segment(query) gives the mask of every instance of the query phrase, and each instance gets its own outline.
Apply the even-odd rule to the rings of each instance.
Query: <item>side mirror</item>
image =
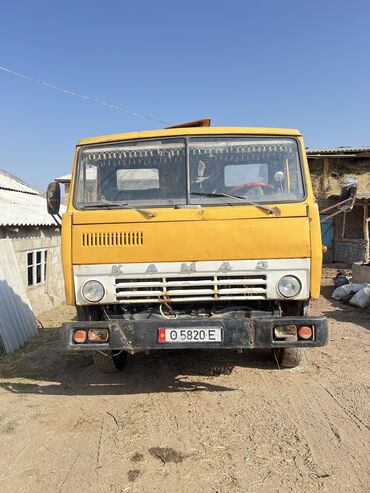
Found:
[[[357,192],[358,181],[355,178],[349,177],[342,184],[341,192],[339,202],[347,201],[343,207],[343,211],[352,211]]]
[[[50,183],[47,189],[46,197],[47,203],[47,210],[49,214],[54,215],[58,215],[60,210],[60,202],[61,200],[60,195],[61,197],[60,190],[60,184],[55,181]]]

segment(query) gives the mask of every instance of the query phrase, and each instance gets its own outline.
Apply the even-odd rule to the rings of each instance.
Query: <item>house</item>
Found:
[[[324,260],[342,262],[348,264],[370,260],[369,229],[370,220],[369,216],[370,206],[370,147],[339,147],[337,148],[310,148],[306,149],[314,191],[321,211],[338,202],[342,183],[348,177],[356,178],[358,182],[358,191],[356,200],[352,211],[338,215],[325,221],[322,226],[323,243],[328,246],[328,253],[324,255]]]
[[[61,257],[61,238],[60,229],[54,218],[47,213],[46,200],[37,189],[27,184],[5,171],[0,170],[0,256],[2,265],[15,263],[7,260],[9,255],[16,261],[16,265],[10,265],[13,279],[18,280],[26,298],[36,316],[40,313],[50,309],[62,303],[64,299],[64,288]],[[5,283],[8,279],[2,279]]]
[[[62,185],[64,185],[64,190],[62,190],[63,198],[63,202],[67,207],[70,193],[71,179],[72,175],[68,174],[55,179],[57,180],[54,180],[58,182]],[[86,172],[86,189],[88,194],[94,195],[95,191],[96,177],[96,169],[88,169]]]
[[[63,203],[67,206],[69,198],[71,181],[71,174],[67,174],[56,179],[55,181],[59,182],[62,185],[64,185],[63,196]]]

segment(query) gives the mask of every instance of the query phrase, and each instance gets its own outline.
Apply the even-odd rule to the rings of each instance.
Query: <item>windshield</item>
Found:
[[[79,162],[77,183],[76,204],[80,206],[89,205],[102,205],[107,202],[115,202],[138,207],[147,205],[158,206],[186,204],[186,186],[185,143],[183,139],[166,139],[162,140],[131,142],[82,148],[79,155]]]
[[[198,138],[189,140],[189,159],[191,183],[191,203],[214,203],[220,201],[219,194],[233,196],[255,202],[278,202],[302,200],[304,195],[297,143],[294,139],[264,138],[219,138]],[[225,197],[226,201],[231,197]]]
[[[84,147],[80,150],[76,183],[75,202],[77,206],[99,207],[114,203],[135,207],[150,206],[171,206],[191,204],[209,205],[231,203],[238,204],[256,202],[277,202],[298,201],[304,199],[304,190],[297,143],[295,139],[258,137],[191,137],[186,140],[180,138],[151,140]]]

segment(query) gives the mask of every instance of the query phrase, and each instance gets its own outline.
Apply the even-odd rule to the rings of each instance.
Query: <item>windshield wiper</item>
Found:
[[[128,203],[118,202],[114,202],[104,201],[102,202],[98,202],[91,204],[82,205],[83,208],[99,208],[101,207],[111,209],[116,209],[114,208],[123,209],[129,209],[137,211],[141,213],[150,217],[155,217],[158,215],[154,212],[146,209],[139,208],[132,206],[131,207]]]
[[[207,192],[190,192],[191,195],[196,195],[210,197],[215,197],[234,198],[240,200],[249,205],[252,205],[257,207],[268,212],[270,214],[274,214],[278,216],[282,213],[278,207],[271,208],[262,204],[250,201],[245,198],[241,196],[235,195],[231,195],[226,193],[218,192],[211,193]],[[233,204],[228,203],[232,206]]]

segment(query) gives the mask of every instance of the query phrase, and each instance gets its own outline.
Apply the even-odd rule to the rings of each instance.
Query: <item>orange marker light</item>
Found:
[[[164,328],[160,328],[158,331],[158,342],[162,343],[166,342],[166,330]]]
[[[82,330],[76,330],[73,335],[73,339],[75,343],[83,343],[85,342],[87,338],[87,334],[86,331]]]
[[[312,336],[313,332],[311,327],[307,326],[303,326],[298,329],[298,334],[299,338],[304,339],[310,339]]]
[[[322,245],[322,251],[323,253],[327,253],[328,249],[329,248],[325,245]]]

